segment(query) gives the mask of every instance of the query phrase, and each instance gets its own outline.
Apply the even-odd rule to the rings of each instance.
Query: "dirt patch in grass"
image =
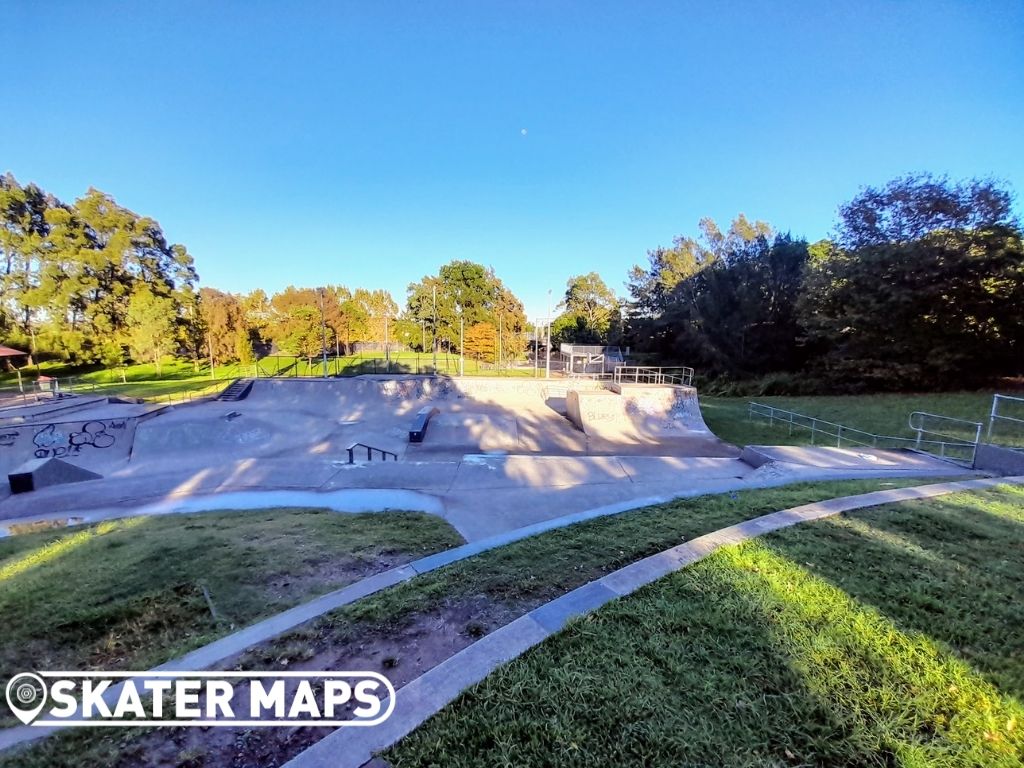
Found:
[[[306,670],[354,669],[380,672],[387,677],[397,689],[522,613],[522,606],[509,606],[477,593],[449,602],[433,611],[404,617],[400,623],[388,626],[361,624],[351,626],[344,637],[331,633],[305,636],[279,648],[267,648],[227,662],[220,668],[261,667]],[[329,734],[332,728],[291,727],[287,728],[180,728],[151,731],[137,738],[111,765],[120,768],[155,768],[168,765],[219,768],[280,765]],[[243,709],[247,698],[244,686],[236,686],[236,696]]]
[[[0,681],[28,669],[146,669],[301,602],[417,558],[461,544],[463,539],[444,521],[429,515],[402,512],[345,515],[323,510],[267,510],[132,518],[0,539],[0,615],[5,620],[0,638]],[[4,710],[0,722],[14,722]]]

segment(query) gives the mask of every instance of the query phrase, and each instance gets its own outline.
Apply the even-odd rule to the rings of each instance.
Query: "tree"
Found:
[[[127,309],[127,322],[129,343],[133,353],[139,358],[149,358],[155,364],[158,376],[161,371],[161,363],[163,356],[171,351],[175,336],[177,314],[173,300],[168,297],[158,295],[141,286],[130,298]]]
[[[893,180],[881,188],[866,187],[854,198],[840,207],[836,241],[841,248],[851,251],[870,246],[913,242],[941,231],[959,232],[991,229],[1000,227],[1015,229],[1020,227],[1012,213],[1012,194],[991,179],[975,179],[953,183],[946,178],[922,173],[908,175]]]
[[[249,293],[242,295],[239,300],[245,326],[249,329],[250,339],[254,339],[260,346],[268,345],[271,341],[270,327],[273,320],[273,309],[270,300],[262,289],[257,289]]]
[[[464,344],[466,354],[470,357],[481,361],[492,362],[496,360],[498,333],[496,328],[488,322],[482,322],[468,326],[465,330]]]
[[[241,365],[246,366],[252,365],[256,360],[251,337],[249,331],[243,327],[237,329],[235,345],[235,358]]]
[[[194,319],[182,311],[193,301],[196,276],[192,260],[184,246],[168,242],[157,222],[118,205],[112,197],[93,188],[69,206],[31,184],[22,187],[9,173],[0,180],[0,327],[11,328],[10,341],[28,344],[30,349],[81,364],[109,359],[109,343],[122,344],[128,332],[127,310],[133,296],[142,288],[156,296],[169,298],[177,309],[175,324],[179,332]]]
[[[608,343],[610,329],[619,312],[618,300],[596,272],[591,272],[585,275],[580,275],[569,278],[563,302],[566,311],[553,324],[552,332],[558,336],[559,342],[575,343],[604,344]]]
[[[1001,226],[982,231],[937,231],[911,241],[868,246],[852,251],[841,250],[809,269],[798,314],[811,342],[818,347],[830,378],[874,389],[940,388],[980,383],[995,376],[1020,374],[1024,355],[1024,249],[1019,231]]]
[[[866,188],[841,208],[835,241],[815,248],[799,304],[799,318],[828,378],[869,389],[902,389],[979,383],[994,376],[1020,373],[1024,341],[1024,257],[1019,226],[1012,214],[1012,195],[988,179],[954,183],[925,174],[901,177],[880,188]]]
[[[799,341],[802,335],[797,319],[796,304],[801,292],[805,266],[808,260],[807,243],[787,235],[777,235],[770,244],[764,236],[742,244],[736,250],[725,253],[705,272],[696,300],[691,339],[694,345],[690,357],[710,370],[739,378],[759,375],[773,371],[791,371],[803,364],[803,349]]]
[[[278,343],[282,350],[289,354],[305,358],[311,366],[313,358],[321,355],[325,348],[330,349],[334,344],[333,329],[322,327],[319,310],[304,306],[294,307],[288,316],[279,321],[278,330],[281,335]]]
[[[759,221],[751,222],[741,213],[724,233],[712,219],[704,218],[699,223],[700,234],[699,238],[677,237],[670,249],[660,248],[649,252],[649,269],[633,266],[628,285],[631,299],[627,306],[625,340],[640,351],[657,352],[676,361],[707,362],[715,356],[706,346],[707,338],[700,333],[701,311],[700,297],[706,286],[708,269],[719,263],[724,263],[755,242],[767,243],[773,231],[767,223]]]
[[[429,275],[408,286],[406,319],[417,324],[422,323],[428,337],[428,343],[434,348],[445,346],[450,349],[457,346],[461,321],[467,328],[480,323],[488,323],[500,333],[503,358],[508,359],[520,356],[525,348],[525,315],[521,302],[490,269],[474,262],[457,260],[442,266],[436,276]]]
[[[38,296],[33,295],[38,288],[39,275],[46,252],[45,242],[50,230],[45,211],[56,202],[33,184],[22,187],[10,173],[0,177],[0,256],[3,266],[3,273],[0,277],[0,292],[3,313],[1,326],[4,330],[13,327],[19,331],[21,338],[27,340],[30,351],[36,354],[34,317],[39,307]]]
[[[224,362],[238,359],[238,339],[240,334],[248,335],[248,330],[245,325],[244,314],[239,297],[210,288],[201,288],[200,293],[200,310],[205,332],[205,350],[213,365],[218,365]],[[252,352],[250,343],[249,349],[250,357]]]

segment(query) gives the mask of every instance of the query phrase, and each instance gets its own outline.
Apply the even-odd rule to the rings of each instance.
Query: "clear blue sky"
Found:
[[[596,270],[620,293],[628,267],[677,234],[692,234],[703,215],[727,223],[738,211],[814,240],[829,232],[838,205],[865,186],[914,170],[1000,177],[1024,194],[1024,2],[557,2],[394,2],[322,3],[206,2],[126,3],[5,1],[0,9],[0,39],[5,61],[3,118],[0,122],[0,167],[71,201],[92,184],[139,213],[157,218],[170,238],[189,246],[204,284],[231,291],[329,283],[388,288],[403,304],[406,285],[454,257],[491,264],[534,314],[543,313],[548,287],[558,296],[570,274]]]

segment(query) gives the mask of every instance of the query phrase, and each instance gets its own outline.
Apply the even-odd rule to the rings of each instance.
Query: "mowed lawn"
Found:
[[[851,395],[838,396],[768,397],[700,397],[702,414],[709,428],[720,438],[736,445],[763,444],[801,445],[812,442],[807,429],[794,429],[790,435],[788,425],[776,423],[773,427],[763,418],[749,419],[748,406],[751,401],[770,405],[879,435],[914,438],[917,434],[909,428],[908,419],[912,412],[920,411],[983,423],[983,438],[987,428],[993,392],[961,392],[957,393]],[[956,436],[974,440],[974,429],[931,420],[928,424],[945,431],[953,430]],[[1024,445],[1024,429],[1013,431],[1001,425],[996,434],[1011,444]],[[1006,392],[1016,396],[1024,396],[1021,392]],[[817,441],[821,445],[823,441],[819,434]]]
[[[97,365],[73,367],[55,360],[24,368],[21,373],[24,389],[31,394],[39,375],[60,378],[62,390],[89,395],[138,397],[158,402],[179,400],[216,394],[237,377],[322,377],[325,369],[320,358],[298,358],[291,356],[268,356],[256,363],[247,365],[235,364],[218,365],[211,370],[206,361],[195,365],[190,361],[167,357],[158,369],[153,363],[136,364],[114,369],[107,369]],[[433,373],[455,376],[460,374],[459,355],[438,354],[434,368],[434,357],[431,353],[395,352],[389,362],[382,353],[362,353],[328,358],[327,376],[353,376],[365,374],[384,374]],[[533,366],[527,365],[497,369],[494,365],[466,358],[464,371],[467,376],[531,377],[535,374]],[[14,397],[19,393],[16,372],[1,372],[0,377],[0,396]]]
[[[1004,486],[995,490],[885,506],[799,526],[718,553],[570,625],[565,631],[498,671],[384,755],[394,767],[498,765],[535,766],[687,765],[786,766],[1020,766],[1024,761],[1024,533],[1024,489]]]
[[[155,665],[304,600],[413,559],[464,543],[459,534],[440,518],[419,513],[395,512],[351,515],[322,510],[274,509],[129,518],[80,527],[48,530],[0,539],[0,616],[4,617],[0,640],[0,680],[33,669],[140,669]]]

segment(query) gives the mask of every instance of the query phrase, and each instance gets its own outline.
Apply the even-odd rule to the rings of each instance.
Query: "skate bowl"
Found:
[[[180,407],[140,426],[135,438],[132,463],[175,461],[207,464],[246,458],[342,457],[346,446],[358,442],[398,454],[402,458],[423,461],[456,460],[466,453],[574,455],[630,453],[731,456],[739,452],[714,438],[703,423],[693,388],[681,394],[672,388],[645,388],[623,394],[608,392],[600,382],[509,378],[456,379],[430,376],[365,376],[341,379],[257,379],[245,400],[228,402],[214,401]],[[409,434],[423,408],[437,409],[421,442],[409,443]],[[579,414],[579,398],[586,400],[589,419],[572,418],[570,402]],[[602,416],[596,406],[604,399],[619,404]]]

